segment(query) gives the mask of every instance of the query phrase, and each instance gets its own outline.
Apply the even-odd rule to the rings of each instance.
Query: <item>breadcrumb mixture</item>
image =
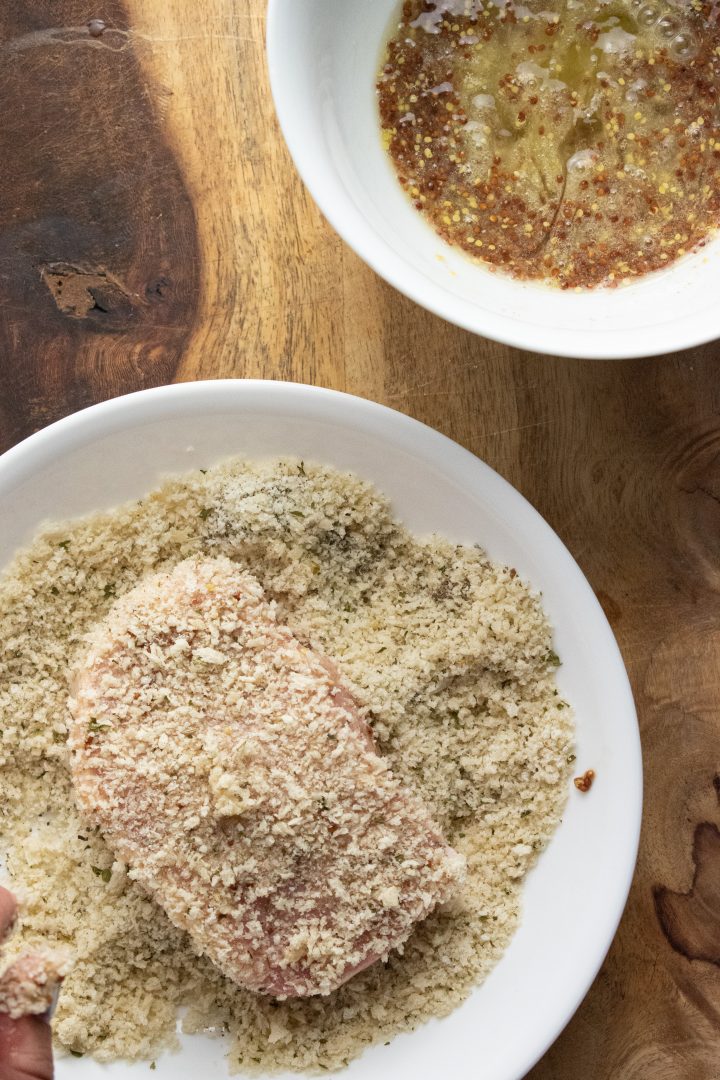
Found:
[[[479,548],[456,546],[440,538],[416,539],[395,521],[385,499],[367,483],[328,468],[286,460],[258,464],[237,461],[169,481],[141,502],[43,531],[11,564],[0,581],[0,843],[12,886],[25,897],[21,924],[11,943],[14,956],[28,949],[65,947],[75,960],[62,991],[54,1025],[57,1047],[102,1060],[152,1058],[175,1041],[177,1007],[185,1006],[184,1030],[214,1030],[226,1038],[231,1070],[337,1069],[366,1048],[454,1009],[496,964],[519,921],[522,880],[557,825],[566,800],[573,758],[572,712],[557,690],[552,635],[538,599],[511,569],[493,565]],[[417,791],[453,846],[467,857],[468,873],[462,893],[419,925],[403,949],[362,972],[329,996],[281,1001],[242,990],[194,952],[189,938],[151,901],[75,808],[69,769],[68,674],[87,648],[85,637],[114,602],[150,573],[169,569],[193,555],[227,556],[254,576],[277,607],[277,619],[334,661],[359,702],[395,774]]]

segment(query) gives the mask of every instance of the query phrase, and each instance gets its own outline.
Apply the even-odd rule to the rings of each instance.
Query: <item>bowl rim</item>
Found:
[[[286,91],[282,51],[287,42],[284,10],[301,4],[304,0],[268,0],[265,29],[269,81],[277,118],[286,144],[300,178],[322,214],[341,239],[379,276],[403,295],[438,317],[476,335],[504,345],[547,356],[576,359],[613,360],[658,357],[695,348],[715,340],[720,336],[720,319],[715,327],[693,331],[694,323],[685,318],[662,327],[662,352],[647,325],[599,334],[593,329],[582,330],[558,328],[552,329],[518,321],[512,316],[486,312],[480,320],[471,302],[456,296],[448,287],[428,286],[426,278],[392,248],[367,222],[331,168],[332,184],[323,184],[316,156],[292,120],[290,98]],[[507,281],[520,287],[538,287],[537,283],[518,281],[507,275]],[[643,276],[637,284],[658,274],[673,272],[671,268]],[[684,257],[688,260],[702,253],[695,251]],[[618,288],[634,288],[633,282]],[[720,245],[720,232],[713,238]]]
[[[513,1080],[519,1080],[533,1067],[569,1022],[597,975],[611,945],[624,910],[634,875],[641,829],[643,790],[642,754],[635,705],[625,665],[609,622],[587,579],[560,537],[522,494],[476,455],[440,432],[401,412],[355,395],[301,383],[253,379],[225,379],[171,384],[127,394],[84,408],[32,434],[0,456],[0,498],[31,477],[36,470],[57,459],[59,449],[64,455],[98,439],[136,425],[178,415],[196,415],[250,407],[271,395],[274,409],[284,408],[295,416],[301,404],[304,417],[312,420],[344,413],[369,435],[383,435],[399,449],[412,449],[436,460],[454,481],[474,490],[469,474],[482,477],[482,486],[494,504],[510,503],[514,513],[522,513],[550,550],[550,561],[560,560],[563,573],[582,597],[583,606],[607,649],[605,663],[611,672],[627,723],[627,742],[623,747],[633,780],[630,790],[623,790],[623,801],[628,811],[626,829],[616,842],[622,849],[621,865],[604,902],[605,913],[599,933],[587,955],[564,983],[550,1024],[521,1050],[515,1047]]]

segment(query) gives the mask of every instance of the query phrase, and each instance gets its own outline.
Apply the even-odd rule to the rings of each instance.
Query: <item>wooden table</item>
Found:
[[[354,257],[322,219],[295,174],[275,121],[264,65],[264,0],[4,0],[0,16],[0,442],[4,448],[66,413],[116,394],[173,381],[245,376],[297,380],[345,390],[391,405],[438,428],[478,454],[525,494],[555,528],[591,579],[619,638],[636,695],[644,743],[647,804],[639,863],[625,918],[601,974],[565,1033],[532,1073],[533,1080],[714,1080],[720,1077],[720,546],[720,392],[716,345],[658,359],[613,363],[547,359],[505,348],[450,327],[397,294]]]

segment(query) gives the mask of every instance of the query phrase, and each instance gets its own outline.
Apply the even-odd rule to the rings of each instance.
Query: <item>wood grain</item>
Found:
[[[82,0],[10,0],[0,11],[0,280],[3,289],[0,304],[0,414],[4,446],[70,410],[123,391],[172,380],[195,319],[199,271],[193,207],[160,123],[164,94],[147,84],[133,47],[128,13],[118,0],[103,5],[103,17],[87,27],[95,11]]]
[[[495,345],[448,326],[393,292],[344,247],[316,211],[291,167],[274,118],[265,71],[262,0],[125,0],[125,4],[10,0],[0,15],[0,96],[13,133],[0,132],[0,435],[6,446],[46,421],[98,398],[173,379],[261,376],[310,382],[357,393],[409,413],[449,434],[498,469],[536,505],[573,552],[601,599],[623,650],[638,703],[645,757],[646,807],[639,863],[626,913],[606,963],[575,1018],[532,1074],[534,1080],[720,1080],[720,842],[720,386],[717,345],[657,359],[604,363],[543,358]],[[90,17],[104,20],[123,49],[50,44],[18,50],[12,43],[49,26],[82,26]],[[59,263],[72,266],[70,300],[58,296]],[[166,276],[172,295],[149,301],[145,290]]]

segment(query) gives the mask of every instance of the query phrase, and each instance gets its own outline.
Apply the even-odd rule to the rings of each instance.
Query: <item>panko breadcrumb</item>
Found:
[[[11,884],[26,894],[19,929],[10,946],[15,954],[66,945],[74,960],[62,992],[54,1026],[57,1047],[103,1060],[152,1058],[175,1041],[177,1008],[185,1005],[184,1030],[213,1030],[227,1039],[230,1070],[332,1069],[340,1067],[367,1047],[453,1010],[488,973],[504,951],[519,921],[522,880],[559,821],[569,788],[573,733],[572,712],[557,690],[552,635],[538,598],[512,569],[492,564],[479,548],[414,537],[394,518],[385,499],[367,483],[325,467],[286,460],[257,463],[234,461],[170,481],[138,503],[45,530],[9,565],[0,581],[0,793],[0,842]],[[227,557],[258,580],[281,620],[300,638],[334,660],[396,775],[420,795],[451,844],[467,858],[468,874],[460,894],[418,926],[405,945],[325,997],[281,1001],[241,989],[203,957],[141,888],[75,807],[69,769],[68,677],[97,621],[142,578],[199,555]]]

